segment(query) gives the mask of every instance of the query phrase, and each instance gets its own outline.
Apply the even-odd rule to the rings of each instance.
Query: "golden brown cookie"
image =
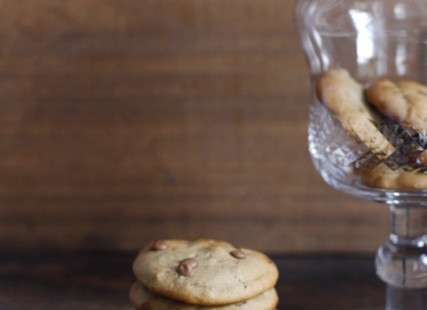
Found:
[[[393,146],[376,127],[374,123],[378,122],[378,117],[368,106],[364,99],[363,88],[360,84],[355,81],[345,69],[330,69],[317,79],[317,94],[319,98],[337,118],[344,129],[349,135],[358,142],[364,143],[370,150],[380,158],[386,158],[392,154],[395,150]]]
[[[165,297],[185,303],[201,305],[222,305],[240,302],[252,298],[273,287],[278,279],[278,270],[274,263],[265,255],[259,252],[247,249],[238,249],[227,242],[207,239],[200,239],[195,241],[175,240],[163,240],[160,247],[158,242],[140,252],[133,265],[134,274],[143,285],[152,292]]]
[[[413,81],[403,80],[393,81],[383,78],[374,82],[366,91],[366,97],[369,103],[376,107],[381,113],[396,121],[406,128],[413,128],[419,133],[425,136],[427,133],[427,86],[418,83]]]
[[[167,310],[171,309],[178,310],[255,310],[272,310],[277,306],[278,300],[278,296],[276,290],[272,288],[249,300],[233,304],[222,306],[202,306],[186,304],[156,295],[149,292],[138,282],[137,282],[132,285],[129,294],[129,298],[136,309],[147,310]]]
[[[366,171],[361,174],[362,178],[362,182],[366,185],[372,187],[385,189],[408,190],[423,190],[427,189],[427,174],[412,172],[408,172],[400,169],[396,170],[392,170],[385,165],[386,164],[382,164],[370,171]]]

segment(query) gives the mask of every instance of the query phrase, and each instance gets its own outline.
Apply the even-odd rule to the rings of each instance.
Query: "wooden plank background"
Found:
[[[329,251],[374,251],[385,238],[388,227],[388,212],[386,207],[344,196],[325,185],[314,169],[309,158],[306,141],[309,99],[309,75],[293,24],[293,1],[283,0],[38,0],[2,0],[0,7],[0,248],[124,249],[132,251],[151,239],[171,237],[192,238],[204,236],[228,239],[238,244],[278,253]]]

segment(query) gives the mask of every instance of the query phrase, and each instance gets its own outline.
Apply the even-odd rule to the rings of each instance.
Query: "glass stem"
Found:
[[[398,206],[392,205],[390,206],[391,216],[391,232],[389,238],[390,243],[399,247],[403,247],[408,249],[413,248],[418,250],[425,247],[427,243],[427,209],[416,206],[410,205]]]
[[[380,278],[392,286],[404,288],[427,288],[427,208],[411,204],[403,205],[390,205],[391,219],[391,223],[389,240],[380,247],[377,252],[376,263],[377,273]]]
[[[405,205],[390,205],[391,217],[391,230],[388,241],[380,247],[377,253],[376,263],[378,275],[387,283],[396,287],[411,288],[427,288],[427,208],[423,208],[416,205],[407,204]]]

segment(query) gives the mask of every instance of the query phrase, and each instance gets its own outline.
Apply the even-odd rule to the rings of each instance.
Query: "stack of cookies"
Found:
[[[153,242],[142,249],[133,264],[133,270],[137,280],[132,286],[129,294],[132,304],[138,309],[231,309],[246,309],[269,310],[276,308],[278,301],[277,293],[274,287],[278,278],[278,270],[274,263],[265,255],[257,251],[235,247],[227,242],[215,240],[200,239],[195,241],[175,240],[165,240]]]

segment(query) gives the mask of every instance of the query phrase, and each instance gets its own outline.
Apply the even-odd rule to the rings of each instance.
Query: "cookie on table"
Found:
[[[257,251],[246,249],[239,249],[226,242],[207,239],[200,239],[194,241],[174,240],[159,241],[141,251],[134,262],[133,269],[135,276],[149,291],[165,297],[185,303],[201,305],[222,305],[240,302],[252,298],[273,287],[276,283],[278,276],[277,266],[265,255]]]
[[[380,158],[384,159],[391,155],[395,149],[392,145],[377,128],[375,124],[378,120],[378,116],[370,109],[364,98],[364,93],[362,85],[355,81],[345,69],[330,69],[318,78],[316,87],[319,100],[328,107],[328,108],[337,118],[341,125],[347,133],[350,136],[358,142],[362,142],[375,154]]]
[[[370,171],[365,171],[362,175],[362,182],[366,185],[372,187],[386,189],[392,189],[407,190],[411,191],[416,190],[427,190],[427,174],[419,173],[411,173],[400,169],[396,170],[392,170],[385,165],[386,164],[382,164],[377,166],[377,167]]]
[[[167,310],[171,309],[178,310],[255,310],[253,309],[262,310],[272,310],[276,308],[278,301],[278,296],[276,290],[272,288],[246,301],[223,306],[202,306],[186,304],[159,296],[148,292],[139,282],[135,282],[131,287],[129,294],[129,298],[136,309],[147,310]]]
[[[382,78],[372,83],[366,90],[366,97],[369,103],[371,104],[383,114],[396,121],[403,126],[407,128],[413,128],[419,133],[425,136],[427,133],[427,86],[418,83],[413,81],[403,80],[394,81],[384,78]]]

